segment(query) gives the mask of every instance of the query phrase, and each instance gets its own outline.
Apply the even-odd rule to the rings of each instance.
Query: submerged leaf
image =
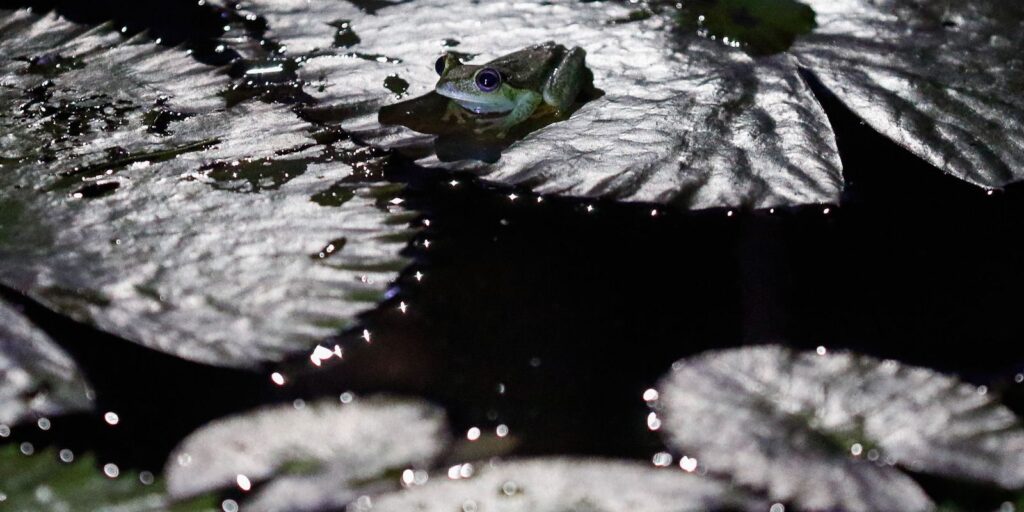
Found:
[[[858,511],[894,510],[911,511],[933,510],[931,499],[900,468],[957,479],[976,480],[1012,489],[1024,487],[1024,431],[1015,415],[975,387],[929,370],[849,353],[796,353],[782,347],[769,346],[712,352],[677,363],[659,385],[660,399],[656,406],[670,445],[696,458],[700,465],[713,473],[731,475],[736,483],[765,489],[773,499],[795,501],[801,508]]]
[[[91,408],[90,390],[74,361],[47,335],[12,307],[0,300],[0,425],[10,425],[34,418],[64,414]]]
[[[310,84],[305,90],[321,101],[318,112],[343,117],[342,125],[368,141],[407,152],[424,165],[471,171],[501,183],[527,185],[542,193],[670,203],[689,208],[729,206],[759,207],[837,201],[842,182],[838,154],[826,117],[799,75],[790,55],[754,59],[740,50],[724,50],[717,43],[696,36],[680,42],[672,31],[662,29],[663,20],[651,19],[642,27],[611,22],[629,11],[613,3],[515,2],[468,3],[451,0],[426,0],[385,8],[371,16],[346,3],[321,3],[312,8],[304,1],[249,0],[241,4],[267,18],[270,38],[276,37],[292,51],[314,53],[297,73]],[[457,135],[432,139],[402,127],[380,126],[377,115],[382,106],[398,113],[400,118],[387,120],[437,134],[444,103],[431,96],[398,104],[389,85],[397,79],[409,84],[405,94],[416,96],[431,92],[437,79],[433,64],[439,55],[456,44],[459,51],[478,55],[470,62],[477,63],[548,40],[585,49],[595,88],[602,90],[564,120],[551,123],[550,115],[529,126],[535,129],[510,145],[494,164],[463,159],[470,154],[491,162],[490,140]],[[332,50],[339,18],[359,42]]]
[[[722,510],[766,510],[737,490],[709,478],[685,473],[678,469],[655,469],[640,463],[595,459],[550,458],[463,465],[472,467],[470,472],[459,466],[458,478],[453,480],[441,475],[429,480],[426,485],[373,498],[371,508],[358,503],[352,510],[359,512],[370,509],[376,512],[448,512],[458,510],[517,512],[577,511],[582,512],[688,512]]]
[[[296,408],[291,405],[276,406],[213,422],[188,437],[171,455],[166,471],[170,494],[185,497],[221,488],[273,479],[244,505],[245,510],[317,510],[343,506],[357,497],[361,485],[378,479],[392,471],[427,465],[447,447],[449,438],[445,416],[440,409],[417,401],[372,397],[343,405],[335,401],[323,401]]]
[[[938,2],[921,2],[913,0],[805,0],[817,13],[818,30],[798,41],[793,51],[803,66],[809,67],[825,86],[871,126],[934,165],[962,179],[986,187],[999,187],[1024,178],[1024,32],[1024,3],[998,0],[957,0]]]
[[[123,471],[115,465],[107,463],[101,471],[92,454],[76,455],[70,450],[62,450],[59,454],[52,450],[26,455],[19,451],[19,447],[11,445],[0,449],[0,508],[6,511],[19,512],[92,512],[100,511],[119,512],[187,512],[202,512],[218,510],[209,499],[197,499],[182,503],[173,501],[167,498],[160,483],[150,474],[136,474]]]
[[[137,40],[124,41],[106,27],[87,31],[60,18],[0,10],[0,79],[7,98],[0,122],[17,136],[4,139],[0,178],[5,222],[0,222],[0,279],[57,311],[158,350],[210,364],[245,367],[313,347],[316,340],[338,332],[381,297],[403,263],[398,235],[407,232],[406,224],[392,221],[399,207],[382,202],[376,190],[384,185],[362,177],[349,164],[372,168],[376,154],[345,140],[318,147],[302,121],[286,108],[252,102],[225,108],[226,78],[182,53]],[[42,74],[32,71],[39,61],[58,62],[57,56],[77,62],[71,70]],[[351,199],[324,207],[315,197],[339,186]],[[339,238],[347,242],[328,259],[310,257]]]

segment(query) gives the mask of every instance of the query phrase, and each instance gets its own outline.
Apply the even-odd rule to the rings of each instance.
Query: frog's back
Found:
[[[507,54],[484,65],[496,68],[504,74],[507,82],[514,87],[522,89],[540,90],[546,82],[551,69],[567,52],[565,46],[550,41]]]

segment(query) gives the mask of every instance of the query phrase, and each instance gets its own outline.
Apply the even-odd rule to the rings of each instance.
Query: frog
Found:
[[[513,52],[480,65],[464,64],[456,53],[448,52],[437,59],[435,69],[440,77],[435,87],[436,93],[449,99],[442,122],[448,122],[453,118],[461,125],[476,114],[489,117],[476,117],[474,133],[494,132],[498,138],[504,138],[511,129],[530,118],[543,104],[553,107],[559,115],[564,115],[574,104],[582,89],[587,76],[586,51],[579,47],[569,47],[549,41]]]

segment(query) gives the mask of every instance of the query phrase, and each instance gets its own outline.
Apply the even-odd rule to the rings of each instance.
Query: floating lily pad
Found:
[[[687,512],[725,510],[765,510],[767,505],[760,505],[742,493],[710,478],[685,473],[679,469],[656,469],[640,463],[595,459],[550,458],[476,464],[458,468],[455,481],[439,474],[420,487],[372,498],[369,503],[356,503],[355,511],[397,512],[417,511],[426,512],[448,512],[458,510],[517,512],[561,511],[644,512]]]
[[[712,352],[677,363],[659,385],[660,399],[656,406],[668,442],[714,474],[730,475],[736,483],[766,490],[773,499],[792,501],[804,509],[862,511],[891,510],[914,511],[933,510],[933,503],[903,469],[955,479],[976,481],[1013,490],[1024,486],[1024,432],[1016,415],[996,402],[981,389],[932,371],[850,353],[797,353],[777,345]]]
[[[1024,107],[1019,92],[1024,86],[1024,61],[1017,50],[1024,45],[1024,7],[994,0],[924,4],[910,0],[782,1],[769,3],[722,0],[668,6],[666,1],[643,4],[606,2],[464,3],[451,0],[428,0],[379,9],[372,16],[347,3],[316,4],[247,0],[241,4],[268,19],[268,37],[279,39],[297,54],[317,55],[298,71],[322,109],[342,118],[344,125],[377,144],[402,149],[425,165],[473,171],[494,181],[532,186],[537,192],[670,203],[692,208],[745,205],[754,207],[837,201],[842,181],[831,129],[797,69],[811,70],[823,84],[879,131],[946,172],[985,187],[999,187],[1024,178]],[[373,114],[397,101],[382,84],[396,74],[409,83],[409,96],[426,95],[436,81],[430,65],[454,41],[478,63],[547,40],[586,48],[595,85],[606,94],[581,106],[568,120],[531,129],[496,158],[492,151],[468,151],[487,142],[465,137],[458,158],[477,156],[478,160],[451,162],[450,144],[433,147],[434,139],[395,127],[381,127]],[[338,29],[323,20],[344,19],[347,45],[331,47]],[[417,104],[407,110],[432,119],[438,114]],[[730,46],[708,39],[731,36]],[[769,55],[793,44],[784,54]]]
[[[676,32],[663,29],[664,20],[650,19],[647,26],[611,23],[630,11],[614,3],[519,2],[515,3],[467,3],[448,0],[419,1],[381,9],[371,16],[349,4],[338,2],[308,8],[306,3],[247,0],[241,5],[267,19],[270,38],[276,38],[292,52],[313,54],[298,71],[309,93],[321,102],[314,110],[374,144],[403,150],[424,165],[476,172],[491,181],[532,186],[537,192],[667,203],[692,208],[742,205],[756,207],[837,201],[842,182],[839,158],[826,117],[799,75],[791,56],[782,55],[760,60],[696,35],[680,44]],[[400,103],[384,83],[395,74],[409,84],[406,95],[427,100],[437,80],[433,63],[454,42],[477,63],[548,40],[585,49],[594,87],[605,93],[577,107],[567,119],[532,127],[495,159],[489,151],[480,151],[481,159],[451,161],[444,149],[463,145],[462,158],[489,141],[465,137],[444,147],[434,147],[434,139],[401,126],[382,126],[377,116],[383,106],[415,111],[419,104]],[[359,42],[343,48],[332,48],[337,29],[326,21],[346,19],[346,29],[359,37]],[[427,123],[436,123],[443,110],[423,108]]]
[[[10,425],[36,418],[64,414],[88,409],[92,407],[89,388],[74,361],[47,335],[27,319],[17,310],[0,300],[0,425]]]
[[[909,0],[807,0],[817,13],[818,30],[798,41],[793,51],[802,65],[812,70],[830,90],[871,126],[934,165],[962,179],[986,187],[999,187],[1024,178],[1024,53],[1024,4],[999,0],[926,2]]]
[[[387,475],[393,476],[391,483],[397,486],[399,479],[391,472],[429,465],[448,445],[449,437],[445,415],[440,409],[421,402],[381,397],[371,397],[343,405],[336,400],[322,401],[296,408],[290,405],[272,407],[213,422],[188,437],[170,456],[166,471],[169,490],[173,496],[186,497],[239,484],[241,477],[252,483],[274,479],[244,504],[245,510],[318,510],[341,507],[356,498],[362,487]]]
[[[167,498],[159,481],[151,474],[139,474],[122,470],[115,465],[106,465],[101,469],[91,454],[77,455],[69,450],[51,450],[25,455],[18,446],[11,445],[0,449],[0,509],[16,512],[91,512],[97,511],[138,512],[162,511],[183,512],[202,512],[220,510],[210,499],[201,498],[177,503]]]
[[[196,63],[182,51],[165,49],[141,39],[124,40],[107,28],[87,30],[52,15],[38,16],[25,11],[1,11],[0,88],[7,99],[0,123],[17,136],[4,138],[0,178],[6,222],[0,223],[0,280],[60,312],[126,338],[184,358],[224,366],[248,367],[314,346],[317,340],[347,327],[360,312],[372,308],[405,263],[398,255],[408,231],[401,208],[385,200],[399,192],[371,172],[377,154],[336,136],[319,146],[303,121],[285,107],[249,102],[226,107],[227,78],[215,69]],[[30,69],[40,57],[59,62],[55,55],[78,63],[66,72],[39,74]],[[315,199],[331,188],[348,192],[349,200],[326,204]],[[339,238],[347,242],[328,259],[309,257]]]

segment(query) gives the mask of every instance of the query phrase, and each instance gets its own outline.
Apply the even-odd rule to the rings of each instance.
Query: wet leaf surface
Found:
[[[89,387],[74,361],[45,333],[26,318],[17,310],[0,299],[0,425],[9,426],[38,418],[85,410],[92,407]]]
[[[345,404],[329,399],[301,406],[281,405],[215,421],[185,439],[169,458],[166,471],[170,493],[175,496],[187,497],[216,489],[242,485],[241,474],[250,483],[272,480],[257,491],[255,496],[243,504],[245,510],[319,510],[342,507],[372,485],[386,489],[398,484],[398,473],[412,467],[426,467],[448,447],[449,435],[445,415],[441,409],[419,401],[382,397],[372,397]],[[393,476],[389,481],[377,482],[386,475]]]
[[[106,27],[87,30],[51,15],[39,16],[23,11],[3,11],[0,72],[5,109],[0,120],[12,135],[4,137],[1,183],[6,221],[0,224],[0,280],[58,311],[147,346],[191,360],[226,366],[249,367],[298,351],[311,350],[318,339],[340,332],[362,311],[372,308],[404,263],[398,255],[407,229],[389,197],[401,192],[383,184],[374,169],[378,155],[338,136],[319,146],[302,120],[286,108],[248,101],[227,108],[222,94],[229,86],[229,79],[215,69],[195,63],[188,55],[137,39],[125,41]],[[76,59],[76,67],[59,73],[37,74],[30,69],[38,55]],[[332,240],[346,239],[345,249],[326,260],[309,258]],[[348,191],[350,200],[326,204],[314,199],[331,188]]]
[[[794,501],[801,509],[884,510],[932,510],[934,505],[917,484],[901,470],[985,483],[1009,489],[1024,488],[1024,432],[1016,415],[995,401],[982,389],[929,370],[844,352],[823,354],[795,352],[777,345],[712,352],[679,362],[659,386],[660,396],[656,408],[669,444],[687,454],[713,474],[729,475],[739,484],[765,489],[772,499]]]
[[[319,104],[312,108],[324,118],[336,120],[363,139],[407,153],[426,166],[471,171],[498,183],[527,185],[539,192],[676,204],[683,207],[749,206],[753,207],[837,201],[841,186],[840,163],[826,118],[787,54],[756,60],[742,52],[696,36],[681,42],[658,18],[639,25],[611,23],[629,10],[616,4],[470,3],[434,0],[401,4],[369,15],[346,3],[321,4],[308,10],[306,2],[243,2],[243,7],[266,17],[270,29],[266,34],[287,46],[289,53],[314,55],[297,72]],[[584,98],[567,119],[544,119],[543,115],[502,141],[456,129],[453,137],[435,139],[399,126],[382,126],[377,117],[380,107],[393,107],[385,124],[403,124],[425,133],[442,133],[452,125],[439,122],[443,112],[429,93],[438,79],[432,66],[440,53],[454,46],[478,63],[548,40],[585,49],[597,94]],[[426,101],[400,104],[389,87],[398,77],[409,85],[405,94]],[[329,20],[344,20],[350,46],[331,48],[338,29]],[[395,110],[414,113],[404,121]]]
[[[1000,187],[1024,178],[1024,58],[1019,50],[1024,46],[1024,5],[1018,2],[957,0],[941,2],[846,0],[811,0],[806,2],[817,12],[818,28],[809,36],[799,39],[793,50],[802,65],[812,70],[822,83],[871,126],[935,166],[959,178],[984,187]]]
[[[82,512],[105,511],[129,512],[170,511],[175,512],[220,510],[207,498],[175,503],[166,497],[161,484],[152,474],[123,471],[115,465],[105,464],[101,470],[92,454],[76,455],[70,450],[35,452],[31,445],[21,447],[11,445],[0,449],[0,508],[17,512]]]
[[[403,512],[413,510],[425,512],[463,510],[518,512],[550,511],[653,512],[688,512],[720,510],[760,510],[766,507],[721,483],[706,477],[687,474],[678,469],[654,469],[640,463],[598,459],[543,458],[460,465],[454,473],[455,479],[437,474],[422,486],[373,498],[370,507],[358,503],[352,508],[357,511]]]
[[[736,0],[674,6],[657,0],[628,8],[612,2],[589,2],[577,5],[532,3],[463,5],[443,0],[396,5],[369,14],[352,5],[250,0],[241,5],[267,18],[268,36],[282,42],[293,55],[317,55],[299,70],[308,92],[352,129],[373,143],[401,149],[428,166],[471,171],[501,183],[524,184],[539,192],[672,203],[691,208],[722,206],[766,206],[837,201],[842,182],[831,128],[797,70],[803,67],[878,130],[937,167],[984,187],[1000,187],[1020,179],[1024,149],[1024,105],[1018,100],[1024,85],[1024,62],[1019,55],[1024,11],[993,0],[927,5],[909,1],[775,2],[772,7]],[[443,137],[452,128],[439,120],[441,111],[427,103],[402,103],[410,118],[400,124],[422,133],[443,135],[436,139],[393,127],[381,127],[373,116],[378,108],[395,106],[396,95],[387,93],[397,78],[409,84],[407,95],[420,96],[430,91],[435,81],[430,65],[441,52],[454,46],[478,63],[547,40],[584,47],[602,97],[587,100],[569,119],[528,124],[501,144],[464,131]]]

